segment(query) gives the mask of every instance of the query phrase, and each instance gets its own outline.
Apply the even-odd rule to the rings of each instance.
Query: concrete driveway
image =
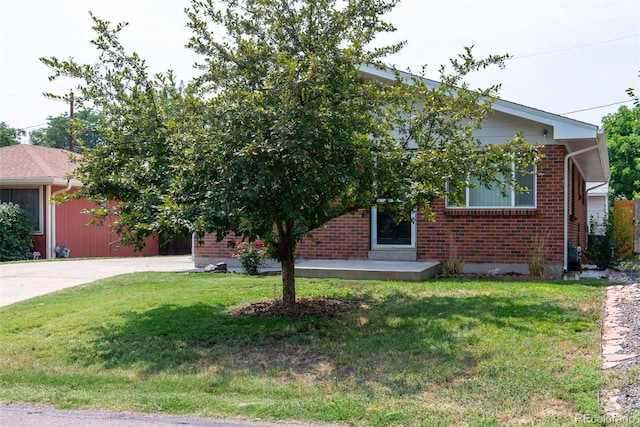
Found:
[[[180,272],[197,271],[189,255],[181,256],[168,256],[144,257],[87,259],[75,260],[37,261],[0,265],[0,306],[5,306],[20,301],[66,288],[125,273],[148,271],[170,271]]]

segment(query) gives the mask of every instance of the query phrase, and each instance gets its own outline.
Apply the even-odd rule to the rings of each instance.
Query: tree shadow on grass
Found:
[[[227,306],[200,304],[185,306],[167,304],[142,312],[122,313],[120,323],[97,327],[87,332],[88,340],[83,347],[72,349],[72,360],[83,365],[131,370],[142,376],[180,372],[188,374],[206,371],[215,373],[218,382],[224,386],[236,375],[268,376],[286,381],[340,381],[375,392],[381,388],[394,395],[418,393],[431,383],[445,383],[469,376],[480,361],[491,356],[491,347],[476,346],[486,328],[507,329],[515,334],[526,333],[544,323],[552,328],[585,321],[585,315],[577,309],[568,309],[548,301],[529,302],[496,296],[431,296],[425,297],[399,292],[377,301],[371,300],[363,302],[357,311],[330,318],[249,318],[229,315]]]

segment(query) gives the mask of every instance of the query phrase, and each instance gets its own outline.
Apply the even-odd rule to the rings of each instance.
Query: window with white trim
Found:
[[[22,209],[27,212],[31,220],[33,227],[33,234],[43,234],[42,217],[42,210],[41,201],[42,199],[41,188],[12,188],[10,189],[4,188],[0,190],[0,202],[17,204]]]
[[[382,209],[378,209],[373,207],[371,211],[371,221],[372,231],[371,236],[372,249],[379,249],[389,248],[400,249],[416,248],[416,217],[415,212],[412,213],[411,220],[407,220],[396,223],[391,214]]]
[[[470,180],[477,186],[470,188],[466,188],[462,204],[458,205],[454,204],[447,200],[447,207],[452,208],[532,208],[536,206],[536,178],[534,166],[531,166],[524,171],[514,165],[512,166],[515,176],[515,180],[518,185],[529,190],[526,192],[517,192],[513,189],[507,189],[506,194],[503,194],[497,185],[488,188],[480,184],[473,178]]]

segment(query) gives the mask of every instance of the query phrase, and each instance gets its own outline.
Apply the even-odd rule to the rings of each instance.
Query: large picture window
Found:
[[[490,208],[532,207],[535,207],[536,193],[536,176],[534,173],[534,166],[530,166],[527,170],[518,169],[514,164],[513,168],[517,184],[522,187],[528,189],[528,191],[519,193],[512,189],[503,194],[500,190],[497,185],[489,188],[479,184],[477,180],[470,179],[477,186],[465,189],[464,202],[460,205],[456,205],[447,201],[447,207]]]
[[[39,188],[17,188],[15,189],[0,189],[0,201],[6,203],[10,202],[20,206],[20,208],[28,213],[32,222],[34,234],[43,234],[42,226],[41,191]]]

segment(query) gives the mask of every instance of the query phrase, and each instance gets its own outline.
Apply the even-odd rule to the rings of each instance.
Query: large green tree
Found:
[[[113,26],[94,17],[99,62],[94,66],[51,58],[42,60],[56,71],[53,78],[61,75],[82,78],[77,101],[96,107],[106,117],[99,129],[105,143],[87,152],[80,170],[86,189],[75,194],[98,201],[118,200],[116,208],[93,210],[97,218],[117,213],[116,229],[125,243],[138,244],[154,230],[164,235],[213,232],[222,240],[230,232],[250,240],[261,237],[282,265],[283,301],[295,304],[294,258],[298,242],[334,217],[383,204],[399,218],[407,218],[415,208],[429,214],[432,199],[443,196],[449,187],[454,198],[473,176],[483,185],[512,186],[511,161],[527,165],[536,160],[538,152],[519,137],[496,146],[485,146],[472,136],[496,97],[498,86],[473,91],[463,82],[466,73],[504,61],[500,55],[476,61],[469,49],[452,62],[452,74],[442,73],[442,84],[433,86],[418,77],[396,72],[396,82],[381,82],[362,72],[363,66],[385,70],[384,57],[401,49],[402,44],[371,49],[371,44],[379,33],[395,30],[380,18],[394,7],[397,1],[369,0],[352,1],[324,0],[214,0],[193,2],[187,11],[188,25],[194,32],[188,46],[202,56],[201,75],[184,90],[179,89],[171,73],[150,76],[139,54],[127,54],[117,37],[126,24]]]
[[[31,144],[55,148],[67,149],[68,151],[72,145],[73,151],[81,152],[86,148],[92,148],[99,144],[101,140],[101,135],[94,130],[101,120],[101,115],[90,109],[80,109],[74,113],[74,117],[71,121],[69,114],[65,113],[54,117],[50,115],[47,119],[47,126],[36,130],[29,133],[29,139]],[[70,140],[70,135],[73,135],[73,141]]]
[[[613,198],[625,196],[629,200],[640,197],[640,104],[631,109],[625,106],[620,107],[616,113],[609,114],[602,119],[607,139],[611,172],[610,193]]]
[[[13,128],[8,125],[4,122],[0,122],[0,147],[20,144],[20,138],[25,135],[25,131],[22,129]]]

